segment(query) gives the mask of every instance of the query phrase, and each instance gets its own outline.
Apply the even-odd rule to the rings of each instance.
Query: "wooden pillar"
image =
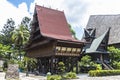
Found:
[[[102,63],[103,61],[103,56],[104,55],[100,54],[100,59]]]
[[[55,58],[55,73],[57,74],[58,62],[57,58]]]
[[[39,58],[39,72],[42,72],[42,58]]]
[[[78,75],[79,70],[78,69],[78,56],[76,59],[76,72]]]
[[[49,57],[48,64],[49,62],[48,69],[49,67],[49,72],[51,72],[51,57]]]
[[[39,58],[37,58],[37,69],[40,74],[40,65]]]
[[[66,62],[67,71],[68,73],[70,68],[69,65],[69,61],[70,63],[69,58],[70,57],[66,58],[66,60],[67,64]]]
[[[49,72],[49,58],[47,58],[46,61],[46,71]]]
[[[69,67],[68,72],[72,71],[71,70],[71,66],[72,64],[71,58],[70,56],[68,59],[68,69]]]
[[[51,60],[51,70],[50,70],[53,75],[54,72],[53,61],[54,57],[52,55]]]
[[[45,75],[47,71],[47,63],[46,65],[47,58],[45,56],[44,61],[44,71]]]
[[[75,58],[71,57],[71,67],[73,73],[74,63],[74,59]]]

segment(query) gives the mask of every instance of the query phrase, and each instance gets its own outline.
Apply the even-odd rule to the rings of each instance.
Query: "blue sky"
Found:
[[[83,32],[83,28],[85,28],[89,19],[89,16],[92,15],[107,15],[120,14],[120,0],[0,0],[0,30],[1,30],[3,25],[5,24],[7,19],[9,18],[13,18],[14,22],[15,20],[16,26],[19,24],[23,17],[27,16],[31,18],[34,11],[35,4],[47,7],[54,9],[61,10],[59,11],[64,11],[66,18],[68,23],[71,24],[73,29],[75,30],[77,38],[81,39]]]
[[[35,1],[33,0],[6,0],[8,1],[14,5],[14,6],[18,7],[18,5],[24,2],[27,4],[28,10],[30,8],[30,4]]]

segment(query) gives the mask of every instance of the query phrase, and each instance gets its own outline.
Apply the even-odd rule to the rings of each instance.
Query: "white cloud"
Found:
[[[120,1],[120,0],[83,0],[85,1],[83,2],[88,4],[86,12],[84,14],[83,20],[84,21],[80,22],[84,24],[82,25],[86,25],[90,15],[113,15],[120,14],[120,3],[119,5]]]
[[[82,19],[83,21],[83,17],[85,10],[86,12],[86,8],[87,4],[82,2],[81,0],[71,0],[73,1],[65,0],[35,0],[32,4],[31,2],[31,6],[32,6],[30,10],[31,14],[32,12],[33,14],[34,10],[33,6],[35,6],[35,4],[47,7],[51,7],[53,9],[57,9],[63,11],[64,11],[66,17],[68,22],[69,23],[73,26],[82,26],[80,23]]]
[[[30,17],[30,15],[28,11],[28,9],[26,3],[24,3],[24,2],[19,5],[18,4],[18,8],[13,5],[6,0],[0,0],[0,30],[1,30],[3,26],[6,22],[8,18],[12,18],[15,22],[17,24],[16,27],[19,23],[20,24],[21,21],[23,17],[27,16]]]
[[[58,8],[60,10],[64,10],[65,13],[67,18],[67,21],[71,23],[75,26],[75,25],[85,27],[89,18],[90,15],[94,15],[107,14],[120,14],[120,0],[70,0],[72,1],[68,0],[35,0],[33,5],[36,3],[39,5],[43,5],[48,7],[52,6],[51,7],[55,9]]]
[[[19,5],[18,8],[13,5],[6,0],[0,0],[0,27],[3,26],[4,23],[6,23],[6,20],[9,18],[13,18],[16,22],[17,24],[20,23],[21,19],[25,16],[31,17],[33,15],[29,14],[34,12],[35,4],[43,6],[44,5],[46,7],[50,7],[54,9],[57,9],[63,11],[63,9],[68,22],[69,23],[70,23],[76,31],[75,26],[79,27],[83,27],[83,28],[87,26],[86,25],[88,21],[90,15],[94,15],[109,14],[120,14],[120,0],[70,0],[72,1],[68,0],[34,0],[34,2],[30,4],[30,8],[29,11],[25,2],[24,4],[24,2]],[[78,31],[78,28],[77,30],[76,33],[77,32],[82,31],[80,30]],[[76,35],[80,35],[82,34],[78,34]],[[82,28],[79,28],[80,29]]]

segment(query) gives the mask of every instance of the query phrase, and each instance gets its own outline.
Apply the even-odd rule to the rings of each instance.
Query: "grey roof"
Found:
[[[104,33],[108,28],[109,27],[111,27],[109,39],[109,43],[107,44],[113,44],[120,43],[120,15],[91,15],[90,17],[87,25],[86,28],[96,28],[96,37],[98,37]]]
[[[91,44],[90,48],[86,49],[86,53],[91,53],[98,52],[96,53],[100,52],[105,53],[103,52],[107,53],[106,50],[102,50],[102,52],[99,47],[104,39],[104,38],[108,39],[106,38],[107,36],[105,35],[109,34],[109,30],[111,29],[109,29],[105,32],[104,33],[104,34],[97,38],[93,40],[92,44]]]

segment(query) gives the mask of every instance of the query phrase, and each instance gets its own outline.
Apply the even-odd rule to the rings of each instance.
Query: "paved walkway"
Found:
[[[46,80],[46,77],[44,76],[37,76],[30,74],[29,73],[29,77],[28,75],[27,77],[25,73],[20,73],[20,80]],[[0,80],[6,80],[4,79],[5,77],[5,73],[4,72],[0,72]]]
[[[77,75],[79,79],[73,79],[76,80],[120,80],[120,75],[116,76],[111,76],[97,77],[89,77],[88,74],[79,74]],[[29,73],[29,77],[28,75],[27,77],[25,73],[20,73],[20,80],[46,80],[46,77],[44,76],[37,76],[30,74]],[[5,73],[4,72],[0,72],[0,80],[5,80],[4,77],[5,77]]]

